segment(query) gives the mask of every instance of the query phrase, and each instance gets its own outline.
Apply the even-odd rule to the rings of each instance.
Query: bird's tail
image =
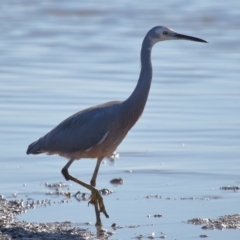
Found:
[[[41,148],[40,150],[40,145],[39,140],[38,140],[34,142],[29,145],[27,150],[26,154],[38,154],[42,153]]]

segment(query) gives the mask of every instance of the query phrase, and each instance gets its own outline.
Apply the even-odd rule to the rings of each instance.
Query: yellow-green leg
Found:
[[[66,180],[71,180],[77,183],[90,190],[92,194],[90,199],[89,203],[94,205],[95,206],[96,220],[96,225],[101,225],[100,212],[104,212],[103,213],[108,219],[109,217],[109,216],[106,211],[101,194],[99,192],[95,187],[88,184],[76,178],[69,174],[68,169],[72,163],[73,163],[74,159],[70,159],[68,163],[66,164],[62,170],[62,173]],[[100,161],[99,158],[93,175],[93,178],[96,182],[96,178],[100,163],[102,159]],[[96,169],[97,167],[97,171]]]

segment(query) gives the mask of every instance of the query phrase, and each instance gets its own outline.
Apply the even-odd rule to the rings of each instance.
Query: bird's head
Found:
[[[199,42],[203,42],[207,43],[208,42],[204,40],[199,38],[194,37],[181,34],[180,34],[176,32],[172,29],[167,27],[159,26],[152,28],[148,33],[147,35],[148,37],[151,41],[152,46],[156,43],[160,41],[171,40],[187,40]]]

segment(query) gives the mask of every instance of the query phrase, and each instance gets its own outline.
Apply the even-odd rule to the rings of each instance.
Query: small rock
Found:
[[[116,226],[116,223],[114,223],[110,226],[113,228],[116,228],[117,224]]]
[[[121,178],[115,178],[111,180],[110,183],[113,184],[123,184],[123,179]]]
[[[113,193],[113,191],[108,189],[102,189],[98,191],[101,193],[99,194],[104,195],[108,195],[112,193]]]
[[[210,236],[203,234],[198,237],[202,238],[206,238]]]

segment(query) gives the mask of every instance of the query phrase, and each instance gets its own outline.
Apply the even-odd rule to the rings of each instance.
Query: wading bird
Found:
[[[91,197],[89,202],[95,206],[96,220],[96,225],[101,225],[100,212],[109,217],[105,208],[102,197],[97,189],[95,188],[98,171],[103,158],[113,153],[126,136],[128,132],[135,124],[143,112],[148,96],[152,78],[151,51],[154,44],[161,41],[170,40],[189,40],[199,42],[206,42],[205,40],[180,34],[167,27],[158,26],[151,29],[146,35],[143,41],[141,51],[141,69],[138,82],[132,94],[124,101],[113,101],[85,109],[76,113],[63,121],[48,133],[28,146],[27,154],[38,154],[42,153],[53,154],[57,154],[70,160],[62,169],[62,173],[66,180],[71,180],[83,186],[91,191]],[[90,184],[85,183],[69,174],[68,169],[73,162],[82,158],[97,158],[97,162]]]

